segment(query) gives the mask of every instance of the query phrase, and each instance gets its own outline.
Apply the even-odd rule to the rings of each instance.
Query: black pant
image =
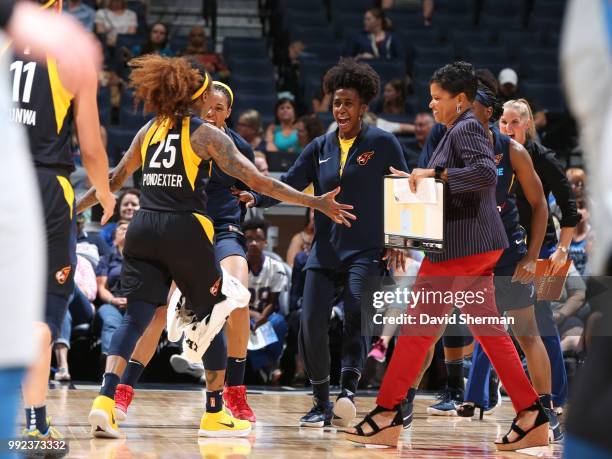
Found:
[[[320,384],[330,380],[330,353],[328,332],[336,288],[343,287],[344,319],[342,349],[342,372],[352,372],[360,376],[367,355],[368,341],[361,329],[361,296],[367,280],[380,274],[380,251],[371,251],[362,254],[336,269],[319,269],[311,268],[307,269],[303,299],[299,343],[300,353],[312,384]]]

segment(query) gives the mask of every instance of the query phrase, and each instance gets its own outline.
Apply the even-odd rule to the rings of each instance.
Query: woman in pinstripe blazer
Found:
[[[462,314],[480,318],[498,318],[492,281],[493,269],[508,242],[496,203],[496,188],[497,174],[492,146],[483,127],[472,113],[470,107],[477,90],[477,79],[470,64],[458,62],[445,66],[434,73],[430,82],[431,106],[436,121],[446,125],[447,130],[430,159],[426,169],[414,169],[408,178],[412,191],[422,178],[435,177],[444,180],[448,187],[445,228],[446,249],[440,254],[428,254],[421,266],[413,291],[431,290],[434,283],[438,292],[444,276],[451,281],[442,286],[444,292],[457,292],[457,284],[463,283],[463,289],[483,294],[484,302],[464,304]],[[451,311],[451,305],[418,302],[410,307],[408,314],[415,319],[415,326],[403,329],[404,336],[400,336],[379,393],[376,408],[352,431],[347,432],[347,439],[358,443],[396,446],[404,423],[408,423],[410,415],[402,401],[417,376],[430,346],[442,331],[443,323],[424,323],[421,319],[422,315],[442,319]],[[522,367],[514,345],[500,322],[483,325],[467,324],[491,360],[514,405],[517,415],[508,434],[495,443],[498,450],[511,450],[548,444],[548,419]],[[400,176],[407,174],[391,170]]]

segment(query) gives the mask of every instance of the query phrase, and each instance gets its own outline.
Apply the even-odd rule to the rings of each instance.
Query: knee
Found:
[[[523,336],[517,337],[523,351],[531,350],[539,346],[543,347],[543,343],[541,338],[537,335],[527,335]]]
[[[222,274],[223,280],[222,282],[221,293],[227,297],[227,298],[237,302],[240,307],[248,305],[250,300],[251,295],[248,289],[235,277],[230,274],[224,269],[222,267]]]

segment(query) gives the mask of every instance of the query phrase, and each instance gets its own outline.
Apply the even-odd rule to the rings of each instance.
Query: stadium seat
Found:
[[[523,17],[519,16],[514,16],[506,17],[493,14],[482,13],[479,18],[478,27],[482,29],[488,29],[494,36],[501,31],[509,30],[518,31],[525,29],[525,23]]]
[[[333,24],[334,30],[337,36],[346,37],[355,31],[362,31],[364,27],[364,13],[344,12],[338,12],[333,18]]]
[[[279,9],[284,12],[293,11],[311,11],[314,9],[323,9],[324,7],[322,0],[279,0]]]
[[[284,19],[285,30],[290,31],[295,27],[325,27],[329,25],[325,11],[322,7],[321,9],[312,9],[308,11],[294,11],[290,10],[286,12],[283,19]]]
[[[392,21],[393,30],[397,31],[402,30],[416,28],[420,28],[424,26],[424,21],[422,11],[411,12],[400,10],[390,10],[386,12],[386,17]]]
[[[434,46],[440,43],[440,32],[434,28],[428,28],[425,30],[417,30],[419,29],[397,31],[396,34],[401,41],[404,47],[409,50],[415,45]]]
[[[562,21],[561,19],[556,17],[542,16],[532,15],[529,20],[529,29],[534,30],[541,31],[547,33],[552,33],[550,32],[558,33],[561,31]]]
[[[542,39],[542,34],[536,31],[501,31],[497,37],[498,46],[501,46],[505,48],[509,57],[517,61],[523,49],[532,46],[540,44]]]
[[[172,51],[174,51],[176,55],[177,54],[182,53],[185,49],[187,45],[188,41],[188,39],[186,36],[172,35],[169,41],[169,45]]]
[[[434,5],[435,5],[434,22],[435,20],[435,15],[439,13],[459,13],[464,14],[468,12],[473,13],[476,9],[476,0],[435,0]]]
[[[109,163],[112,165],[116,165],[122,157],[124,152],[129,148],[134,137],[138,131],[137,129],[131,129],[120,127],[109,126],[107,129],[108,142],[107,147],[107,152],[109,159]]]
[[[449,31],[455,28],[466,28],[475,26],[475,19],[472,13],[463,14],[459,13],[454,13],[450,14],[444,13],[438,13],[433,16],[433,25],[445,31]]]
[[[276,93],[268,93],[266,94],[245,94],[238,98],[237,99],[233,111],[236,115],[248,109],[255,109],[263,116],[274,117],[274,110],[276,102]]]
[[[528,0],[484,0],[483,3],[482,13],[508,18],[525,15]]]
[[[561,21],[564,15],[565,11],[566,1],[557,1],[539,0],[535,2],[532,12],[531,10],[531,17],[542,17],[555,18],[559,21]]]
[[[372,0],[333,0],[331,5],[332,15],[333,16],[338,12],[360,12],[364,13],[368,9],[375,7],[375,2]]]
[[[527,96],[529,100],[533,102],[535,106],[543,109],[547,109],[551,112],[556,113],[563,113],[565,110],[565,105],[563,93],[560,86],[555,84],[523,82],[521,86],[522,89]]]
[[[234,92],[236,98],[240,97],[241,94],[248,93],[254,94],[263,93],[274,93],[276,90],[276,84],[274,78],[266,77],[261,77],[257,75],[247,74],[249,75],[239,74],[232,74],[230,78],[230,85]]]
[[[406,76],[406,70],[404,61],[381,60],[377,59],[373,59],[366,62],[373,67],[379,75],[381,80],[383,84],[393,79],[399,78],[402,79]]]
[[[417,61],[413,64],[412,71],[412,76],[413,80],[418,81],[428,81],[436,70],[442,66],[437,63],[422,63]]]
[[[499,64],[508,66],[511,62],[508,56],[505,48],[500,46],[467,46],[461,56],[469,62],[482,62]]]
[[[226,37],[223,42],[223,54],[226,60],[231,58],[244,59],[244,58],[249,59],[268,59],[268,53],[264,39],[248,38],[242,38]]]
[[[525,77],[529,82],[533,82],[553,84],[559,84],[560,80],[560,70],[558,65],[543,64],[537,63],[533,63],[528,66],[525,72]]]
[[[559,58],[558,54],[558,50],[554,48],[544,47],[532,47],[523,49],[520,58],[521,64],[528,66],[532,64],[537,64],[558,65]]]
[[[456,54],[454,47],[450,45],[442,46],[444,45],[437,45],[426,46],[416,45],[413,47],[412,62],[418,62],[422,64],[434,64],[440,66],[455,60]]]
[[[274,74],[274,69],[272,64],[269,60],[236,58],[232,57],[227,62],[228,66],[233,73],[256,75],[262,77],[270,76],[272,79]]]
[[[342,48],[341,44],[337,43],[330,43],[326,44],[314,44],[308,45],[301,55],[305,58],[310,59],[318,58],[327,61],[338,60],[342,53]]]
[[[299,40],[307,45],[320,43],[324,44],[336,41],[336,38],[332,26],[315,27],[295,26],[290,30],[291,40]]]

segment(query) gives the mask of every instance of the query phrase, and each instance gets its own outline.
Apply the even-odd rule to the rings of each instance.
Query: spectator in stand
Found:
[[[383,98],[379,100],[373,111],[378,115],[407,115],[410,111],[407,106],[407,97],[406,86],[403,80],[399,79],[393,79],[384,86]]]
[[[255,158],[254,163],[257,168],[259,172],[266,176],[270,175],[269,174],[269,169],[267,161],[265,154],[260,151],[256,151],[255,154]]]
[[[63,322],[59,337],[54,344],[54,349],[58,371],[54,375],[55,381],[69,381],[71,377],[69,372],[68,357],[73,326],[84,324],[91,323],[95,313],[95,309],[92,303],[95,299],[97,294],[97,288],[95,272],[90,262],[84,257],[77,255],[77,262],[75,274],[75,289],[71,299]]]
[[[109,245],[100,235],[100,234],[87,232],[85,229],[85,218],[84,214],[77,214],[77,254],[88,260],[95,270],[101,258],[109,253],[111,249]]]
[[[98,10],[95,17],[96,33],[106,35],[106,43],[109,47],[114,48],[118,34],[136,34],[137,30],[137,16],[135,12],[127,9],[127,0],[108,0],[107,7]]]
[[[172,57],[174,56],[174,52],[170,49],[169,44],[168,30],[165,24],[158,22],[151,27],[148,39],[144,44],[134,46],[131,51],[131,57],[136,57],[147,54],[158,54],[163,56]]]
[[[405,144],[407,151],[407,162],[410,170],[418,166],[418,162],[419,158],[428,138],[429,134],[435,123],[433,116],[430,112],[421,112],[416,115],[414,123],[414,139]]]
[[[202,64],[215,80],[227,80],[230,74],[230,72],[221,55],[215,52],[209,51],[208,39],[204,27],[200,26],[194,26],[190,31],[188,37],[188,42],[186,47],[182,54],[184,56],[189,56],[193,57]]]
[[[76,18],[83,26],[87,31],[93,32],[95,24],[96,14],[95,10],[88,5],[83,3],[81,0],[70,0],[64,4],[64,12],[69,14]]]
[[[365,12],[364,19],[364,27],[365,31],[355,36],[344,53],[347,56],[351,56],[357,59],[396,59],[400,60],[404,59],[405,54],[400,42],[397,38],[391,31],[392,25],[390,20],[386,18],[383,10],[379,8],[371,8]]]
[[[266,382],[276,383],[282,374],[278,368],[278,362],[281,356],[284,342],[287,331],[287,325],[284,317],[278,313],[278,301],[280,293],[287,287],[288,279],[282,263],[264,254],[264,250],[267,246],[267,235],[268,223],[260,219],[246,221],[242,227],[247,243],[247,259],[249,267],[249,289],[251,293],[250,309],[251,327],[253,331],[269,323],[274,331],[277,340],[260,349],[248,351],[247,357],[251,366],[255,370],[264,370]]]
[[[300,153],[301,149],[296,128],[296,112],[295,108],[294,97],[288,93],[280,93],[275,109],[276,122],[268,126],[265,137],[266,143],[266,152],[280,152]]]
[[[251,146],[255,152],[265,152],[266,145],[262,135],[262,123],[260,113],[253,109],[250,109],[243,112],[240,116],[237,123],[236,130],[240,136],[244,138]]]
[[[314,235],[314,209],[306,209],[306,219],[304,227],[301,231],[293,236],[287,250],[286,261],[289,266],[293,268],[294,266],[294,261],[297,255],[302,252],[310,252],[310,249]]]
[[[98,288],[98,297],[102,304],[97,311],[97,317],[101,325],[101,351],[103,355],[107,355],[109,350],[111,339],[114,332],[119,326],[123,319],[123,315],[127,306],[127,299],[123,296],[120,286],[120,276],[123,264],[123,252],[125,241],[125,235],[130,222],[122,220],[118,222],[113,232],[114,240],[113,249],[111,253],[101,259],[96,272]]]
[[[514,99],[518,99],[520,97],[518,93],[518,76],[515,70],[511,68],[505,68],[500,71],[498,78],[499,88],[499,97],[502,102]]]
[[[572,191],[577,199],[585,197],[586,179],[586,174],[582,168],[573,167],[566,170],[566,174],[567,178],[570,183]]]
[[[574,265],[581,276],[585,276],[586,274],[589,253],[592,245],[592,240],[591,227],[589,221],[589,215],[587,199],[583,197],[576,199],[577,210],[580,215],[581,219],[577,225],[569,249],[569,256],[572,260]]]
[[[316,115],[313,114],[300,117],[297,122],[296,125],[298,140],[301,149],[305,148],[312,140],[324,134],[325,133],[325,129],[320,119]]]
[[[109,246],[113,245],[114,233],[118,221],[131,221],[134,216],[136,211],[140,209],[140,193],[137,189],[131,188],[122,192],[117,201],[117,205],[115,208],[115,214],[111,222],[101,228],[100,235],[106,242]]]

